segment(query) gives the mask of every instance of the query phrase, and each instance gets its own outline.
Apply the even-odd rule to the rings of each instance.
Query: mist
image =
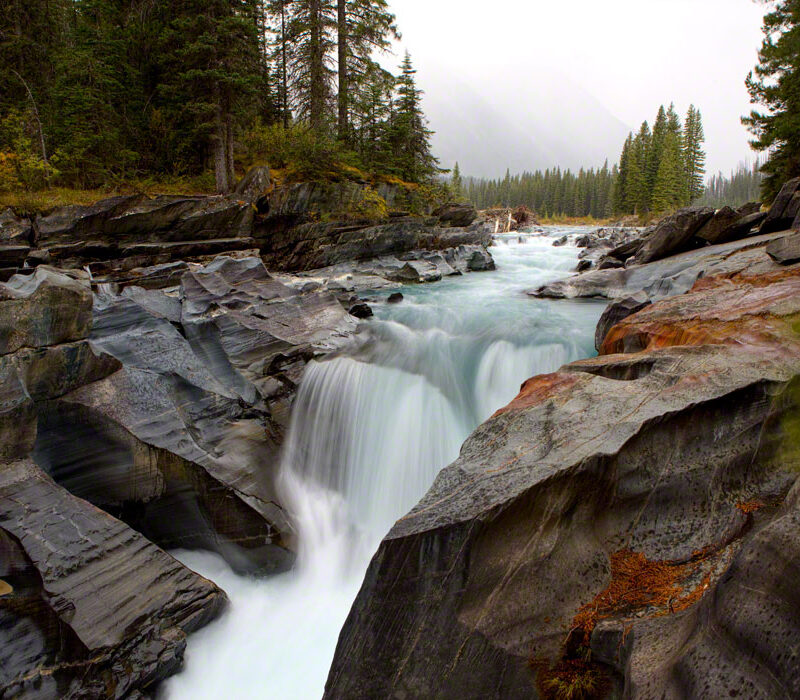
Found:
[[[601,166],[605,158],[616,163],[625,135],[646,120],[652,121],[660,104],[673,102],[683,116],[691,103],[701,110],[706,133],[707,173],[728,172],[740,161],[755,158],[740,120],[751,108],[744,80],[756,63],[765,6],[752,0],[611,0],[601,3],[577,0],[568,3],[520,2],[509,0],[422,3],[418,0],[394,0],[392,6],[404,35],[393,56],[384,57],[383,62],[391,66],[405,49],[410,50],[418,72],[418,84],[425,92],[424,107],[435,135],[432,144],[444,167],[451,167],[457,159],[464,173],[481,176],[500,176],[508,166],[514,172],[549,167]]]

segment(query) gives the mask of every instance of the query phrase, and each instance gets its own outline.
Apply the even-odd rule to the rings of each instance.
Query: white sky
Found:
[[[451,74],[504,110],[513,110],[517,100],[514,94],[498,94],[497,75],[505,76],[504,84],[517,82],[521,91],[531,75],[543,72],[563,76],[598,99],[614,115],[633,130],[646,118],[651,124],[659,105],[673,100],[682,116],[692,102],[702,111],[707,140],[708,172],[731,170],[740,160],[755,158],[748,145],[748,134],[738,121],[751,107],[743,81],[755,64],[762,36],[760,29],[765,6],[752,0],[561,0],[556,2],[499,0],[389,0],[403,35],[402,48],[411,51],[421,84],[441,85],[440,76]],[[448,125],[433,123],[432,128],[442,131]]]

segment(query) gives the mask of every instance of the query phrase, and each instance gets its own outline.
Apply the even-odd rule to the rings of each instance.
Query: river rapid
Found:
[[[232,604],[220,619],[189,638],[185,670],[165,683],[161,695],[172,700],[220,699],[315,700],[321,698],[338,635],[362,581],[371,556],[395,521],[409,511],[430,487],[439,470],[457,458],[461,444],[478,425],[515,397],[523,380],[593,354],[594,329],[605,305],[595,302],[538,300],[526,296],[523,291],[567,275],[577,263],[577,248],[551,246],[555,238],[587,229],[552,227],[543,234],[500,235],[491,249],[498,270],[450,278],[436,284],[403,287],[404,302],[392,306],[384,302],[390,292],[372,295],[375,318],[363,323],[351,348],[337,356],[308,364],[294,407],[278,480],[280,493],[298,528],[298,565],[289,573],[261,579],[236,576],[219,556],[204,552],[173,552],[176,557],[226,590]]]

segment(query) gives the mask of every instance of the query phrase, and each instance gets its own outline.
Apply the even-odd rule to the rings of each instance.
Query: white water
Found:
[[[525,378],[554,370],[566,362],[593,354],[593,331],[603,307],[594,303],[534,300],[521,292],[568,273],[577,264],[575,247],[552,248],[551,241],[568,230],[551,228],[547,237],[505,235],[492,250],[498,271],[472,274],[431,285],[404,288],[405,300],[400,305],[375,304],[376,319],[365,323],[350,353],[308,366],[296,400],[280,476],[280,492],[298,527],[299,553],[297,568],[288,574],[260,580],[236,576],[219,556],[201,552],[178,552],[179,559],[223,587],[232,603],[226,615],[189,639],[186,670],[166,683],[163,696],[176,700],[218,699],[315,700],[321,697],[339,634],[373,552],[395,521],[413,507],[432,483],[439,470],[457,458],[461,444],[477,425],[514,398]]]

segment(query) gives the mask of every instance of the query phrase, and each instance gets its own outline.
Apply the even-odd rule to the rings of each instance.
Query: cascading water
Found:
[[[552,247],[552,239],[571,230],[551,229],[546,236],[515,234],[498,237],[493,253],[499,270],[445,280],[437,284],[404,288],[405,301],[400,305],[375,304],[376,318],[364,324],[351,349],[333,358],[309,364],[293,408],[292,424],[285,445],[279,485],[283,501],[297,523],[299,548],[297,568],[288,574],[260,580],[238,577],[214,554],[179,551],[177,557],[225,589],[233,604],[223,618],[190,638],[185,671],[165,684],[164,696],[178,700],[221,697],[305,700],[321,697],[339,633],[373,552],[390,527],[424,495],[440,469],[455,459],[465,438],[486,418],[515,397],[523,380],[593,353],[593,331],[603,307],[594,303],[534,300],[521,292],[567,273],[576,264],[576,249]]]

